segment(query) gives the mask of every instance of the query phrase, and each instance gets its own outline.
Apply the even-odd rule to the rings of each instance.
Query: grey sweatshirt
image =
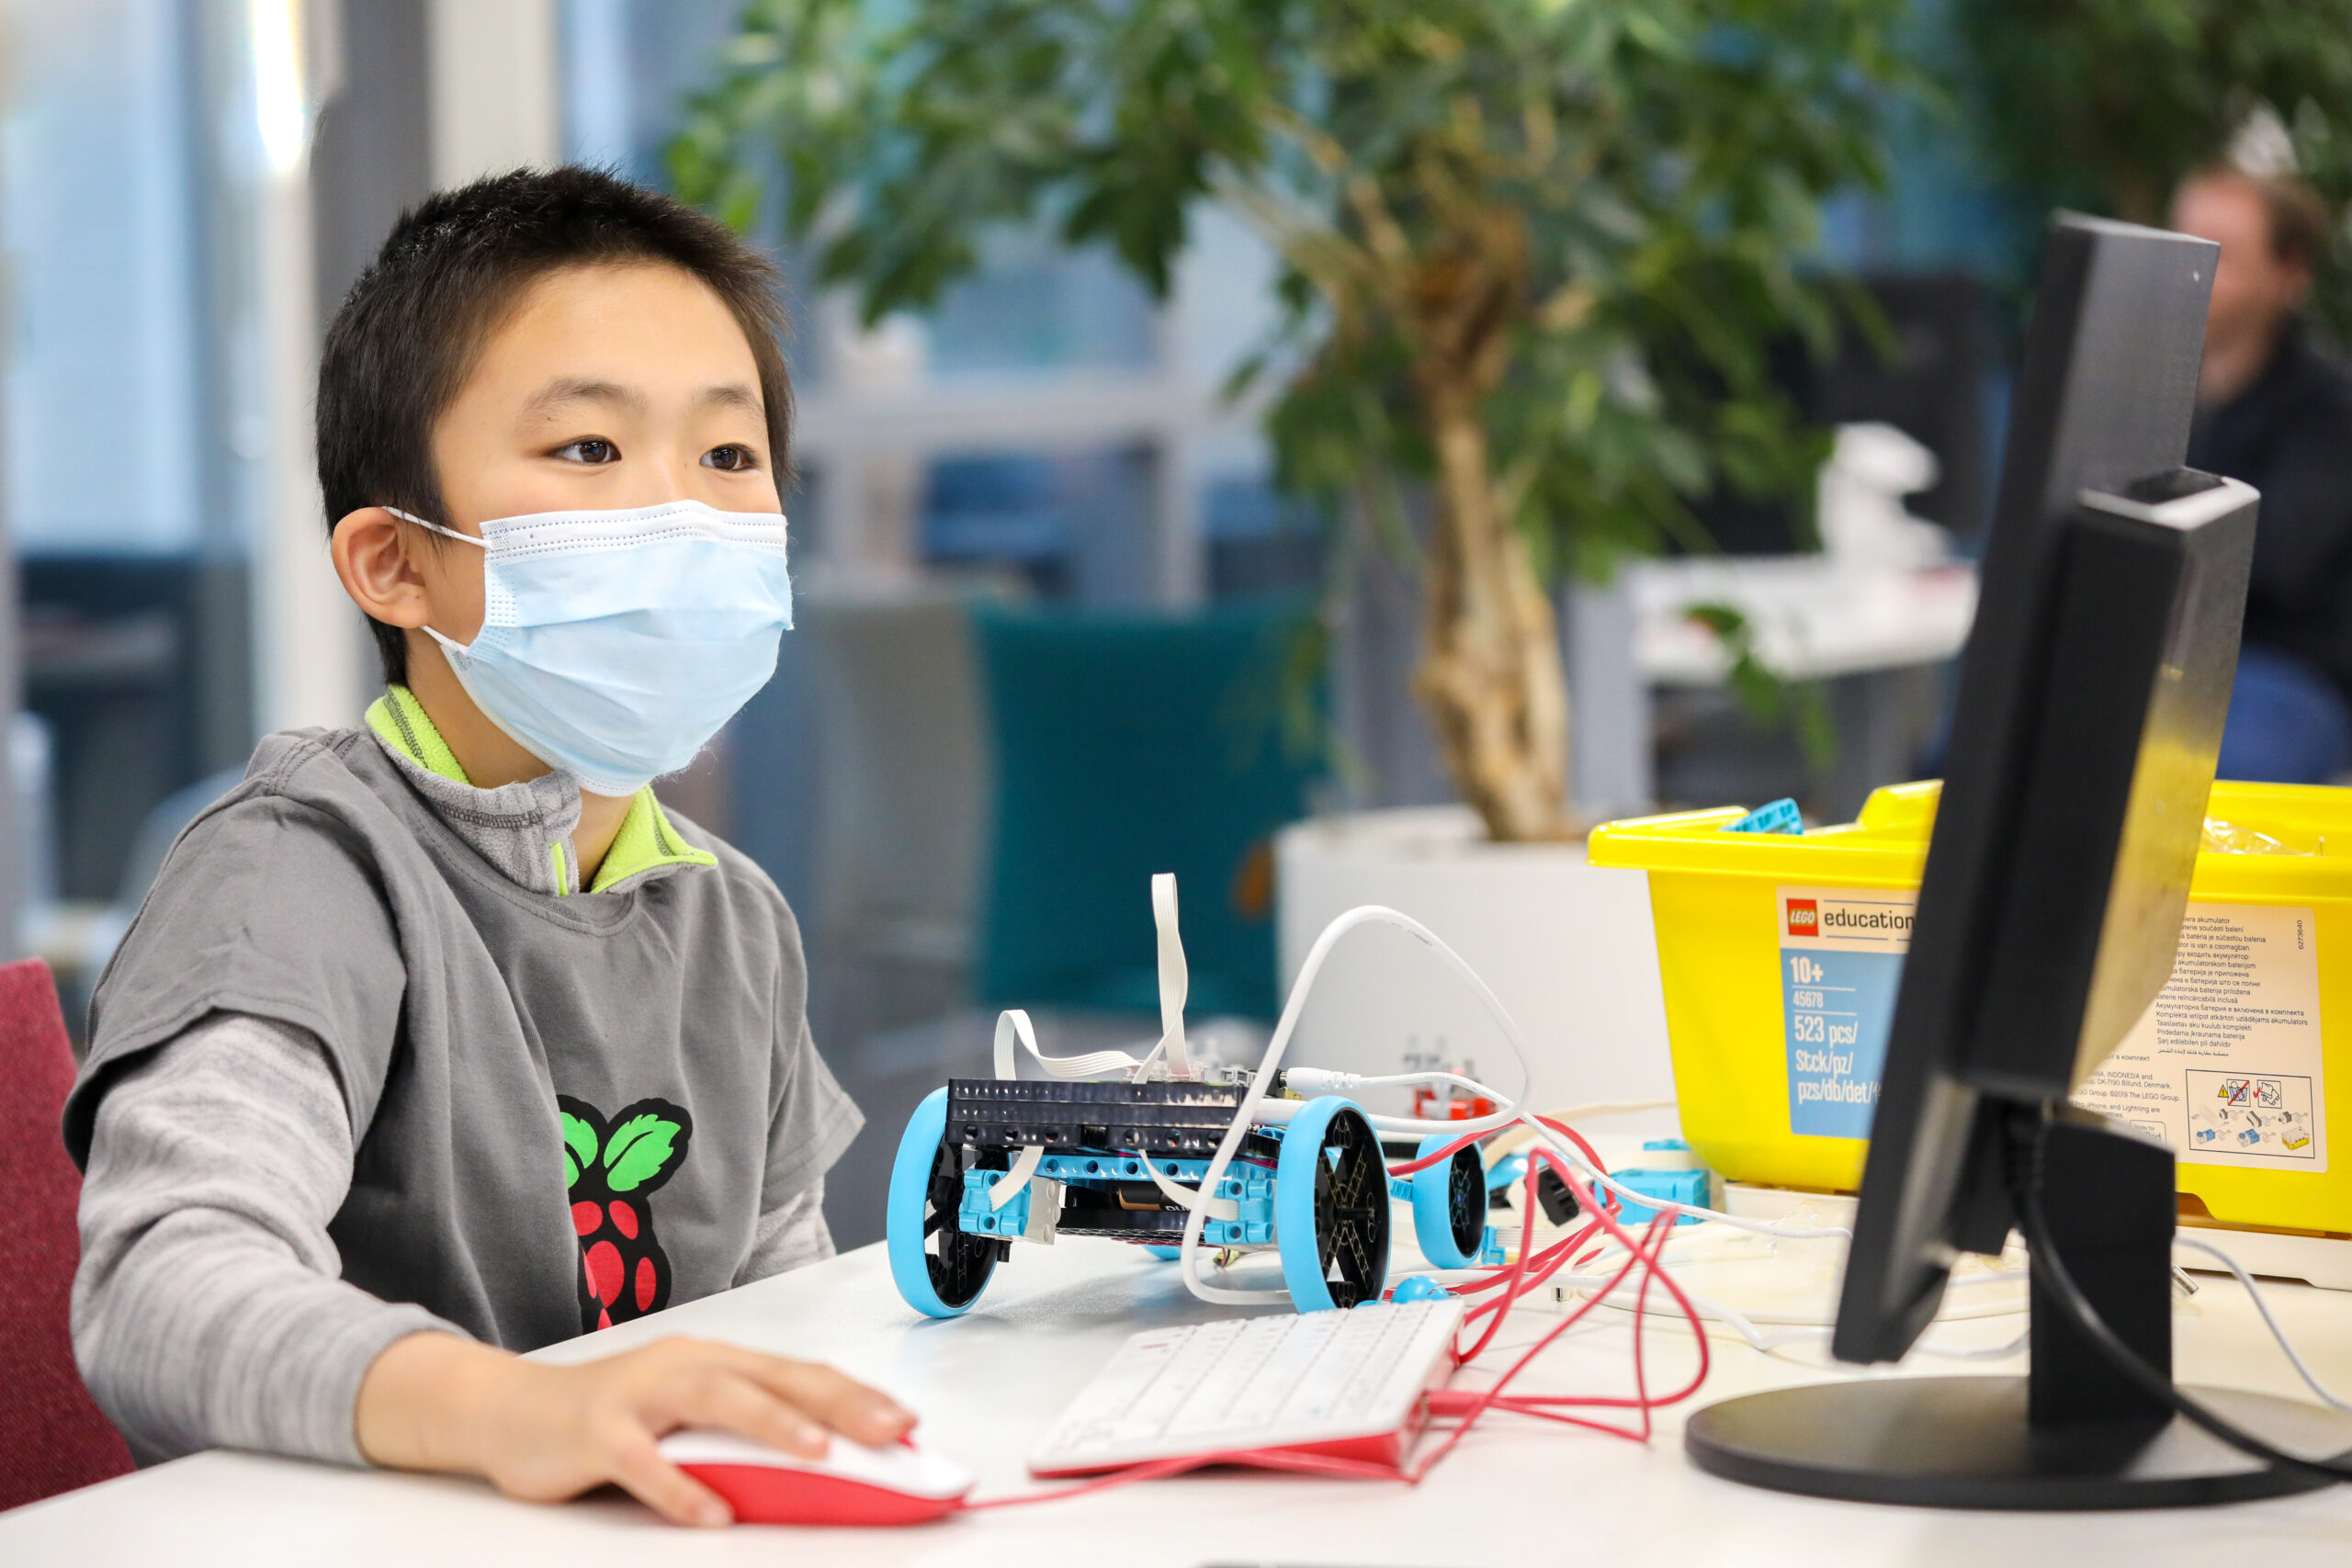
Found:
[[[550,1337],[547,1273],[500,1257],[469,1256],[467,1225],[439,1218],[422,1247],[377,1209],[368,1228],[352,1220],[374,1168],[397,1163],[417,1129],[389,1108],[424,1046],[404,1008],[391,1043],[355,1043],[369,1015],[270,1005],[222,953],[269,922],[247,911],[224,918],[226,937],[172,909],[169,862],[140,924],[151,927],[146,964],[194,944],[230,989],[217,996],[175,976],[165,986],[192,1021],[152,1042],[100,1032],[68,1127],[87,1129],[74,1336],[85,1380],[143,1461],[221,1445],[359,1463],[352,1420],[359,1382],[385,1345],[413,1331],[468,1332],[520,1348]],[[657,818],[666,873],[722,877],[721,912],[680,924],[694,895],[637,908],[632,893],[569,894],[562,905],[610,911],[590,923],[627,977],[631,933],[674,966],[682,952],[734,972],[782,956],[792,987],[749,1011],[687,1019],[687,1065],[660,1048],[658,1018],[694,1008],[671,996],[652,1023],[630,1017],[614,1031],[622,1066],[538,1047],[539,1074],[590,1089],[608,1105],[631,1094],[610,1076],[651,1063],[684,1081],[655,1080],[682,1102],[641,1098],[611,1112],[560,1093],[560,1138],[519,1170],[547,1169],[571,1218],[561,1247],[574,1259],[562,1314],[646,1311],[666,1302],[673,1273],[697,1294],[831,1255],[821,1212],[822,1172],[859,1122],[808,1048],[799,1012],[797,942],[786,925],[783,954],[758,952],[779,939],[756,906],[775,894],[758,878],[746,926],[740,857],[694,847],[667,818]],[[564,893],[548,837],[575,825],[577,795],[531,784],[480,791],[434,773],[392,743],[345,731],[326,748],[342,764],[320,788],[287,784],[321,762],[265,747],[239,795],[270,804],[270,845],[285,840],[288,800],[368,818],[345,785],[353,764],[372,793],[424,806],[460,852],[535,906]],[[569,951],[537,952],[537,925],[477,920],[447,935],[458,953],[485,942],[500,976],[537,959],[545,972],[565,973]],[[235,795],[226,827],[208,843],[201,820],[173,855],[208,909],[223,901],[203,871],[234,844]],[[351,1254],[381,1235],[407,1244],[426,1267],[371,1293]],[[744,1033],[746,1018],[778,1032],[780,1055],[713,1053],[707,1036]],[[493,1235],[538,1213],[537,1200],[489,1212]],[[301,877],[263,879],[302,915]],[[479,1026],[457,1034],[495,1066],[495,1042]],[[670,1248],[653,1275],[650,1199]],[[728,1215],[748,1176],[753,1201],[739,1231]],[[709,1174],[653,1199],[682,1166]],[[596,1236],[641,1240],[634,1265]],[[695,1119],[729,1148],[693,1147]],[[764,1106],[755,1122],[725,1122],[730,1105]],[[526,1225],[514,1251],[550,1257]],[[376,858],[403,862],[396,829]],[[527,1100],[510,1077],[481,1087]],[[356,1081],[374,1060],[378,1082]]]

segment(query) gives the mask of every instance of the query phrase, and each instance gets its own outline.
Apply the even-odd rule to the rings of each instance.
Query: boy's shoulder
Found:
[[[362,798],[380,799],[380,793],[370,782],[368,774],[385,772],[369,764],[380,761],[368,732],[360,728],[304,728],[267,733],[257,741],[242,780],[209,809],[259,795],[283,796],[331,807],[343,801],[357,804]]]
[[[385,887],[396,875],[402,827],[382,796],[361,777],[357,732],[311,730],[271,735],[258,745],[244,779],[198,815],[182,831],[95,987],[90,1007],[90,1049],[65,1122],[69,1144],[78,1159],[86,1154],[94,1088],[124,1064],[216,1011],[268,1018],[329,1042],[391,1033],[407,981]]]
[[[282,730],[260,739],[241,781],[198,813],[182,831],[178,847],[192,849],[210,839],[244,837],[255,831],[298,838],[321,834],[348,841],[355,829],[369,839],[397,829],[396,815],[378,775],[389,773],[364,730],[322,728]]]

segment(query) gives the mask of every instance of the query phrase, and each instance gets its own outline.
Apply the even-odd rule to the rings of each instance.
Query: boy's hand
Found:
[[[605,1359],[570,1366],[544,1365],[447,1334],[419,1333],[396,1341],[380,1353],[362,1382],[355,1416],[357,1442],[369,1461],[387,1467],[477,1473],[514,1497],[545,1501],[567,1498],[608,1482],[619,1484],[674,1524],[724,1525],[732,1517],[722,1499],[659,1456],[657,1439],[684,1427],[720,1428],[795,1454],[820,1454],[830,1429],[866,1445],[891,1442],[911,1428],[914,1418],[884,1395],[825,1366],[769,1356],[721,1344],[673,1337]]]

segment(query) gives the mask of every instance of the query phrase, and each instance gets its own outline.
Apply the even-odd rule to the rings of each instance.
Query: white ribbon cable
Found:
[[[992,1212],[1000,1210],[1026,1185],[1041,1163],[1045,1151],[1042,1145],[1026,1145],[1009,1170],[989,1188],[989,1205]]]
[[[1126,1052],[1105,1050],[1068,1057],[1047,1057],[1039,1051],[1033,1022],[1024,1010],[1006,1010],[1001,1013],[995,1030],[993,1051],[995,1077],[1001,1081],[1016,1078],[1014,1046],[1025,1049],[1043,1072],[1052,1077],[1069,1079],[1096,1078],[1134,1071],[1138,1066],[1136,1059]]]
[[[1239,1214],[1238,1201],[1204,1196],[1203,1190],[1184,1188],[1159,1171],[1148,1156],[1140,1160],[1145,1169],[1166,1198],[1182,1207],[1203,1213],[1208,1218],[1223,1220],[1238,1220]]]
[[[1183,1010],[1189,997],[1189,971],[1181,939],[1176,879],[1172,874],[1154,874],[1151,887],[1157,942],[1158,985],[1162,1029],[1160,1040],[1135,1069],[1136,1081],[1143,1081],[1151,1066],[1164,1056],[1170,1077],[1189,1077],[1190,1064],[1183,1027]]]

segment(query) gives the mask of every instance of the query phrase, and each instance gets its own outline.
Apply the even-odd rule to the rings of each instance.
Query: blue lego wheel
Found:
[[[1389,1241],[1388,1179],[1378,1139],[1361,1110],[1344,1098],[1326,1095],[1307,1101],[1286,1126],[1275,1174],[1274,1209],[1276,1239],[1285,1283],[1299,1311],[1347,1308],[1381,1296],[1385,1285]]]
[[[1486,1173],[1475,1143],[1457,1151],[1450,1159],[1423,1168],[1412,1177],[1412,1209],[1416,1240],[1426,1260],[1440,1269],[1461,1269],[1476,1265],[1485,1235],[1487,1205]],[[1443,1133],[1427,1135],[1417,1148],[1417,1157],[1425,1157],[1462,1135]]]
[[[1003,1244],[993,1238],[967,1235],[956,1227],[963,1190],[962,1164],[957,1150],[944,1144],[947,1090],[944,1086],[924,1099],[909,1120],[894,1159],[886,1208],[887,1251],[893,1280],[905,1302],[929,1316],[944,1318],[963,1314],[979,1296],[993,1270]]]
[[[1182,1253],[1181,1247],[1146,1246],[1145,1250],[1155,1258],[1164,1261],[1171,1261],[1180,1258]]]

